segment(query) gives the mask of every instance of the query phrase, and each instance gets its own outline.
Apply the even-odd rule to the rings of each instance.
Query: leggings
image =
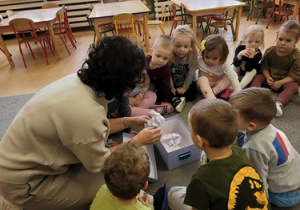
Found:
[[[298,91],[298,87],[299,87],[297,82],[291,82],[284,84],[279,90],[279,94],[277,97],[276,102],[278,102],[282,104],[283,106],[287,104]],[[251,84],[251,87],[268,87],[265,77],[261,74],[259,74],[255,76]]]
[[[147,91],[142,98],[138,107],[131,107],[131,116],[137,116],[146,115],[150,116],[150,112],[153,110],[148,108],[152,106],[155,104],[157,97],[155,93],[151,91]]]

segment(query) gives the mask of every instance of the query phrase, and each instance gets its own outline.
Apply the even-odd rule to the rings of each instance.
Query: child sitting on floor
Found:
[[[193,209],[204,210],[221,210],[228,209],[233,210],[250,209],[250,207],[254,209],[268,209],[269,204],[260,177],[253,167],[251,162],[240,147],[234,143],[238,129],[238,114],[227,101],[219,99],[204,99],[196,103],[189,112],[188,119],[192,140],[197,147],[205,152],[209,160],[206,164],[200,166],[192,177],[188,187],[172,187],[169,191],[168,202],[171,209],[189,210]]]
[[[299,177],[300,171],[300,156],[293,146],[291,144],[285,134],[271,124],[271,120],[275,117],[276,111],[276,106],[275,97],[270,90],[263,88],[247,88],[231,96],[229,101],[235,109],[237,109],[239,113],[239,130],[248,132],[243,139],[244,141],[242,147],[260,175],[263,181],[263,186],[268,193],[270,202],[279,207],[290,207],[295,205],[300,202],[300,181]]]

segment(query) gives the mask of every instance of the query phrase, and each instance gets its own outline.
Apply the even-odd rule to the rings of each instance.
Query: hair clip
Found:
[[[201,51],[204,51],[205,50],[205,46],[206,40],[202,40],[201,43]]]

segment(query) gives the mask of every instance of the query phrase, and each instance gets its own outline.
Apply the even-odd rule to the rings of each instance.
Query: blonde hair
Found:
[[[278,38],[279,31],[283,30],[287,32],[287,33],[291,33],[295,35],[296,40],[296,44],[298,42],[300,35],[300,25],[297,21],[293,20],[289,20],[285,22],[281,25],[281,26],[276,32]]]
[[[171,37],[174,44],[174,42],[175,38],[179,36],[186,35],[184,36],[189,36],[191,39],[191,50],[188,54],[188,61],[190,64],[193,63],[197,64],[198,53],[199,51],[199,47],[196,41],[194,33],[192,29],[187,25],[180,25],[179,27],[178,25],[171,35]],[[174,57],[173,55],[171,60],[174,62],[175,56]]]
[[[244,32],[241,40],[239,44],[243,44],[243,40],[244,42],[248,37],[250,38],[260,33],[262,37],[262,41],[261,48],[262,49],[265,47],[264,42],[264,30],[262,26],[258,25],[252,25],[248,27]]]
[[[173,43],[171,37],[168,35],[161,35],[155,39],[154,43],[152,48],[154,49],[158,47],[160,47],[164,49],[173,51]]]
[[[202,41],[203,45],[202,56],[203,58],[204,56],[204,52],[210,52],[215,50],[219,50],[221,58],[220,61],[223,65],[227,59],[229,52],[228,46],[225,40],[221,35],[217,34],[211,34],[213,35],[209,35],[206,39]]]

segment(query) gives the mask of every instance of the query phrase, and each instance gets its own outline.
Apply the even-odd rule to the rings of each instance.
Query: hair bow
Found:
[[[201,51],[204,51],[205,50],[205,46],[206,40],[202,40],[201,45]]]

